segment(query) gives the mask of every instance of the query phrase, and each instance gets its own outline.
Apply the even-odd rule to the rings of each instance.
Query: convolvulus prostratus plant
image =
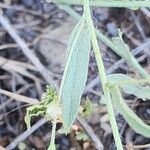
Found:
[[[79,108],[83,91],[86,83],[88,70],[89,59],[91,48],[94,52],[102,85],[103,94],[103,98],[105,102],[107,109],[114,138],[116,144],[117,150],[123,150],[123,147],[119,133],[115,116],[114,109],[120,112],[131,127],[138,133],[146,137],[150,137],[150,126],[144,123],[125,102],[122,97],[121,90],[128,94],[132,94],[141,99],[146,100],[150,99],[150,89],[149,85],[150,81],[150,76],[139,64],[134,57],[130,52],[128,45],[125,44],[122,38],[122,33],[120,29],[118,29],[118,37],[115,37],[110,40],[104,35],[99,31],[95,29],[90,11],[90,6],[109,7],[125,7],[133,9],[137,9],[142,6],[143,7],[150,7],[150,1],[148,0],[143,1],[117,0],[53,0],[59,7],[65,10],[77,20],[78,22],[71,34],[66,52],[66,63],[60,89],[58,92],[52,87],[47,86],[47,90],[39,104],[32,106],[27,109],[27,114],[25,118],[26,123],[28,128],[30,127],[30,121],[31,117],[40,115],[45,116],[53,123],[52,133],[50,147],[47,149],[52,150],[56,149],[54,140],[56,127],[57,122],[62,122],[64,127],[64,131],[68,133],[78,113]],[[138,80],[123,74],[111,74],[107,76],[105,70],[100,48],[97,39],[97,37],[121,57],[126,60],[128,64],[138,71],[142,78]],[[76,4],[83,5],[83,14],[81,18],[71,7],[65,4]]]

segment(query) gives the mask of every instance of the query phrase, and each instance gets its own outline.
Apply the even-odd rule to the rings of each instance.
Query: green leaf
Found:
[[[150,99],[150,87],[146,86],[144,87],[140,82],[140,80],[138,80],[123,74],[112,74],[107,76],[110,83],[117,85],[122,88],[124,92],[128,94],[132,94],[138,98],[140,98],[144,100],[149,99]]]
[[[132,66],[136,71],[137,69],[141,76],[142,75],[144,77],[149,78],[149,76],[147,72],[141,67],[137,61],[133,55],[132,57],[132,55],[129,48],[127,44],[126,45],[122,38],[122,33],[120,29],[118,29],[119,31],[119,36],[117,37],[112,38],[112,41],[115,47],[115,52],[124,59],[125,59],[126,63],[130,66]]]
[[[55,88],[50,86],[46,86],[46,92],[42,94],[42,99],[38,104],[28,107],[26,110],[25,122],[27,126],[27,129],[30,129],[30,124],[32,117],[41,116],[46,116],[49,120],[53,120],[56,117],[61,116],[61,109],[58,102],[58,96],[57,92]],[[56,111],[57,109],[57,113],[53,111]]]
[[[83,22],[82,19],[75,27],[72,32],[69,39],[68,43],[74,43],[76,35],[77,36],[79,35],[77,35],[80,27]],[[66,62],[67,60],[67,59],[72,48],[72,44],[68,44],[68,46],[66,50]]]
[[[83,110],[81,114],[81,116],[86,118],[90,116],[91,116],[92,112],[93,114],[94,109],[94,105],[93,104],[88,97],[87,97],[85,102],[83,106]]]
[[[88,136],[84,133],[80,132],[76,135],[76,139],[78,140],[82,140],[84,141],[88,140]]]
[[[26,115],[24,119],[25,119],[25,122],[27,126],[28,131],[29,130],[31,126],[30,124],[31,120],[31,118],[35,116],[40,116],[38,115],[43,116],[44,116],[45,112],[45,107],[44,107],[39,104],[41,103],[37,104],[33,106],[28,107],[26,110]]]
[[[116,53],[123,58],[125,58],[125,60],[130,60],[132,58],[131,55],[130,50],[127,44],[126,45],[122,38],[122,33],[120,29],[118,29],[119,35],[118,37],[114,37],[113,36],[112,41],[116,47]]]
[[[149,126],[142,121],[133,111],[133,110],[128,107],[128,106],[124,101],[120,92],[120,90],[118,86],[112,86],[110,90],[111,90],[111,93],[113,101],[116,106],[116,107],[118,110],[123,116],[128,123],[137,133],[141,134],[146,137],[150,137],[150,126]]]
[[[76,116],[77,116],[78,108],[80,104],[82,93],[84,89],[86,83],[88,70],[89,56],[91,46],[90,41],[90,36],[84,20],[81,20],[77,25],[73,31],[71,37],[75,36],[73,41],[72,39],[68,46],[69,48],[68,53],[67,60],[62,81],[61,84],[60,92],[59,96],[62,101],[62,106],[63,122],[67,133],[74,121]]]

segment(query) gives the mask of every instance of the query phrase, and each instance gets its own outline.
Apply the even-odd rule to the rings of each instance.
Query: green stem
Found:
[[[90,11],[89,4],[89,0],[84,0],[84,12],[85,18],[87,22],[90,34],[91,34],[91,38],[94,52],[95,54],[96,60],[98,67],[99,72],[102,84],[104,94],[106,98],[106,104],[108,112],[110,118],[110,122],[116,145],[118,150],[123,150],[123,149],[117,125],[114,113],[113,108],[111,101],[110,92],[108,86],[107,88],[108,83],[104,66],[103,61],[101,56],[99,47],[96,35],[95,30],[91,16]]]
[[[89,31],[91,36],[92,44],[96,59],[100,75],[102,79],[102,87],[104,88],[107,83],[107,79],[104,66],[102,57],[101,56],[99,47],[96,35],[95,30],[91,16],[90,12],[89,3],[88,4],[89,0],[84,0],[84,12],[86,21],[88,25]]]
[[[56,119],[53,121],[52,128],[51,141],[49,146],[48,149],[49,150],[56,150],[55,141],[56,128],[57,120]]]
[[[150,1],[148,0],[142,1],[144,0],[136,1],[137,0],[131,1],[119,1],[113,0],[109,1],[103,0],[91,0],[90,2],[90,6],[105,7],[118,7],[133,8],[146,7],[150,7]],[[73,5],[83,5],[83,0],[53,0],[54,3],[66,4]]]

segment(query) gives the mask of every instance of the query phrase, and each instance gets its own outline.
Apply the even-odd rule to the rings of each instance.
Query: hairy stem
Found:
[[[95,54],[96,60],[98,67],[99,72],[102,84],[104,94],[106,98],[106,104],[108,113],[110,118],[110,122],[116,145],[118,150],[123,150],[123,149],[117,125],[114,113],[113,108],[111,101],[110,91],[109,90],[108,83],[104,66],[101,54],[100,55],[100,51],[96,35],[95,30],[91,16],[90,11],[89,4],[89,0],[84,0],[84,12],[85,18],[87,22],[90,34],[91,34],[91,38],[94,52]]]
[[[50,146],[49,144],[48,150],[56,150],[55,142],[55,138],[56,130],[57,119],[54,119],[52,126],[52,130],[51,139]]]

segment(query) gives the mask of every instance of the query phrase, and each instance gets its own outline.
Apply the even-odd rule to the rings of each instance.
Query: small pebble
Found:
[[[50,13],[56,9],[57,8],[53,5],[48,3],[45,3],[43,7],[44,12],[46,13]]]
[[[34,0],[22,0],[22,3],[27,7],[32,7],[34,4]]]
[[[117,36],[118,34],[118,32],[116,24],[113,22],[109,22],[111,23],[107,23],[106,27],[108,31],[109,34],[113,36]]]
[[[150,115],[150,108],[147,108],[146,111],[147,114]]]
[[[94,18],[98,21],[105,21],[108,17],[108,9],[106,8],[102,8],[98,9],[95,9],[97,10],[93,11]]]

